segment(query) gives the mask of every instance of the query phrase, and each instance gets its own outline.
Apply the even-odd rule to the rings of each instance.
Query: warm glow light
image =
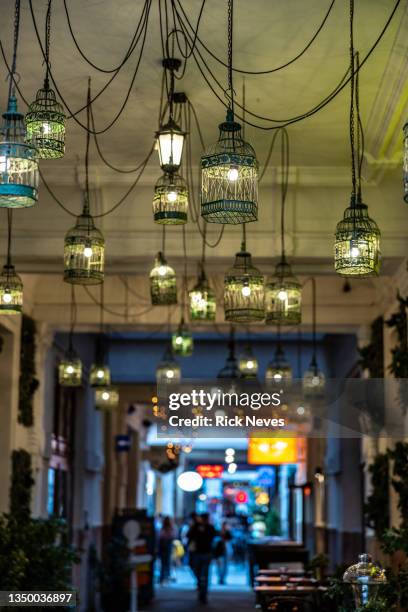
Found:
[[[233,182],[237,180],[239,176],[239,172],[237,167],[231,166],[229,170],[228,171],[227,176],[229,181]]]
[[[286,438],[282,439],[276,438],[258,438],[250,436],[248,447],[248,464],[259,465],[269,465],[294,464],[304,458],[305,440],[301,438]]]
[[[104,371],[100,369],[96,372],[98,373],[96,374],[99,379],[100,377],[100,379],[104,377]]]
[[[283,290],[280,290],[278,294],[278,298],[282,301],[283,301],[287,300],[288,296],[287,291]]]
[[[102,399],[106,401],[109,400],[110,395],[108,391],[104,391],[102,394]]]
[[[93,254],[93,251],[91,247],[87,246],[83,248],[85,249],[84,250],[83,253],[86,258],[91,258]]]
[[[275,381],[280,381],[282,378],[282,374],[277,372],[277,373],[274,374],[273,377]]]
[[[170,369],[169,368],[166,372],[166,376],[169,380],[170,379],[174,378],[174,371]]]
[[[177,336],[175,340],[176,344],[181,345],[183,342],[183,338],[181,336]]]
[[[313,386],[318,386],[320,382],[320,380],[318,376],[313,376],[312,381],[311,381]]]
[[[250,370],[254,368],[254,362],[252,360],[248,360],[246,366]]]
[[[158,271],[161,276],[165,276],[166,274],[166,266],[162,265],[160,267],[159,265]]]
[[[210,479],[221,478],[223,474],[224,468],[221,464],[212,465],[208,464],[205,464],[196,466],[196,470],[201,477]]]
[[[178,196],[176,191],[169,191],[167,194],[167,198],[168,202],[172,202],[170,203],[176,202]]]
[[[68,365],[66,369],[66,372],[69,374],[73,374],[74,371],[74,367],[72,365]]]
[[[301,415],[305,414],[305,408],[303,406],[299,406],[297,409],[297,414]]]
[[[243,285],[242,289],[241,290],[243,296],[248,297],[250,296],[251,292],[251,288],[247,285]]]
[[[50,127],[49,123],[46,122],[42,124],[42,130],[43,134],[44,134],[48,135],[51,131],[51,127]]]
[[[351,248],[351,257],[356,258],[360,256],[360,249],[357,247],[355,246]]]
[[[202,487],[203,482],[203,478],[197,472],[193,471],[186,471],[179,475],[177,479],[177,483],[180,488],[181,489],[186,492],[194,492],[198,490]]]
[[[10,304],[12,300],[12,296],[11,293],[6,291],[3,295],[2,298],[3,303],[8,304]]]

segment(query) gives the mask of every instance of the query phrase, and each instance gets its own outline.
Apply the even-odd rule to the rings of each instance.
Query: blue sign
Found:
[[[115,448],[116,452],[127,452],[130,450],[131,444],[131,440],[129,435],[117,435],[115,438]]]
[[[260,467],[257,471],[257,476],[256,481],[259,486],[268,487],[274,487],[275,483],[276,474],[275,473],[275,469],[272,467]]]

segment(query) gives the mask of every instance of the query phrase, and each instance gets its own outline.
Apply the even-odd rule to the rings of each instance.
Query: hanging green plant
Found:
[[[396,328],[398,342],[391,351],[392,358],[389,367],[390,372],[397,378],[400,379],[398,393],[400,405],[404,414],[408,411],[408,389],[405,378],[408,379],[408,332],[407,328],[408,320],[407,316],[408,298],[402,298],[398,291],[397,296],[399,307],[398,311],[391,316],[386,322],[389,328]]]
[[[36,325],[34,320],[26,315],[23,315],[22,319],[21,336],[20,363],[19,396],[18,422],[26,427],[31,427],[34,423],[34,418],[33,401],[34,395],[40,383],[36,377],[35,359],[36,351]]]
[[[390,522],[389,501],[389,458],[387,453],[382,454],[378,454],[368,469],[371,476],[372,492],[368,497],[364,508],[366,525],[374,530],[376,537],[380,542],[384,533],[389,527]]]
[[[360,355],[359,364],[363,370],[368,370],[371,378],[384,378],[384,355],[383,332],[383,328],[384,322],[383,317],[378,317],[371,325],[371,334],[370,343],[358,349]]]

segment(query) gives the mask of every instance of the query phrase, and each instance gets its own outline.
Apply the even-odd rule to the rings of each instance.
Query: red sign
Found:
[[[248,494],[244,491],[239,491],[236,495],[235,499],[236,503],[242,504],[247,503],[248,499]]]
[[[224,469],[223,465],[209,465],[203,464],[205,465],[198,465],[195,470],[199,473],[202,478],[207,478],[212,479],[217,478],[221,478],[223,474]]]

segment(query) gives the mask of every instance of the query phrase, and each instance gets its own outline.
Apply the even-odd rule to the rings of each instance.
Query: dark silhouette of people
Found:
[[[228,556],[229,552],[228,547],[228,543],[231,541],[232,537],[229,526],[227,522],[223,522],[220,533],[218,534],[214,543],[214,557],[216,561],[219,583],[221,585],[225,585],[226,581],[228,566]]]
[[[170,576],[173,541],[176,539],[176,533],[171,518],[167,516],[163,519],[163,523],[159,533],[158,546],[158,553],[160,560],[160,584],[163,584],[169,580]]]
[[[216,530],[210,523],[208,513],[197,516],[187,536],[188,542],[188,549],[190,553],[190,565],[197,580],[198,596],[201,603],[207,603],[207,598],[209,578],[209,569],[213,554],[213,542],[216,535]]]

